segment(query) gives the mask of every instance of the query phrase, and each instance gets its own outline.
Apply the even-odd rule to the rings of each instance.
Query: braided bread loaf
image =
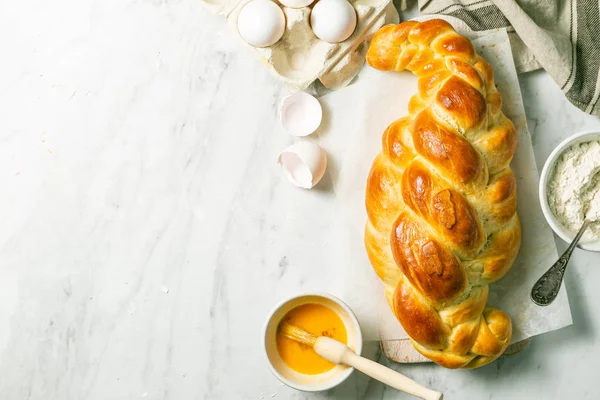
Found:
[[[410,21],[382,27],[373,38],[367,54],[368,65],[381,70],[409,70],[418,77],[418,91],[409,102],[409,115],[392,123],[383,134],[382,150],[373,163],[367,183],[366,204],[368,219],[365,231],[365,244],[372,266],[383,282],[389,304],[418,351],[440,365],[450,368],[475,368],[493,361],[503,353],[510,341],[512,330],[511,319],[502,311],[486,307],[489,284],[501,278],[512,266],[520,247],[521,231],[516,209],[516,180],[509,166],[517,145],[517,136],[513,123],[501,112],[501,97],[495,86],[492,67],[475,52],[471,41],[459,35],[444,20],[431,20],[421,23]]]

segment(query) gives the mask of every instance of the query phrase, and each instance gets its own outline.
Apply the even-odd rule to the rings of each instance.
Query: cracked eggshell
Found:
[[[322,119],[322,108],[318,100],[310,94],[299,91],[284,99],[280,108],[280,121],[284,129],[290,134],[294,136],[301,137],[309,135],[315,131],[320,126]]]
[[[326,152],[318,145],[309,141],[300,141],[293,144],[282,151],[278,158],[278,163],[287,179],[296,186],[306,189],[310,189],[316,185],[324,175],[327,164]]]

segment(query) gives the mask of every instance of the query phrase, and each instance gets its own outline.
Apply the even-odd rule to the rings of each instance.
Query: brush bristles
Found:
[[[293,340],[304,344],[313,347],[315,343],[317,338],[311,334],[303,330],[284,321],[279,324],[279,332],[283,335]]]

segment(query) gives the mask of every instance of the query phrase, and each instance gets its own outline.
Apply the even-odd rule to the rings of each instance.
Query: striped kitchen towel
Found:
[[[542,67],[551,75],[561,88],[570,102],[585,112],[600,116],[600,0],[563,0],[559,1],[547,0],[501,0],[418,0],[419,9],[424,14],[440,14],[462,19],[473,31],[483,31],[506,27],[510,36],[516,65],[519,72],[529,71]]]

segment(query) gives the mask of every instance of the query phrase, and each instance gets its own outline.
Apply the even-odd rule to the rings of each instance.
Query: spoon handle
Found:
[[[580,229],[571,243],[555,264],[545,273],[539,279],[534,285],[531,292],[531,298],[534,303],[540,306],[546,306],[552,303],[558,295],[562,282],[565,271],[573,251],[590,223],[590,221],[586,219]]]

